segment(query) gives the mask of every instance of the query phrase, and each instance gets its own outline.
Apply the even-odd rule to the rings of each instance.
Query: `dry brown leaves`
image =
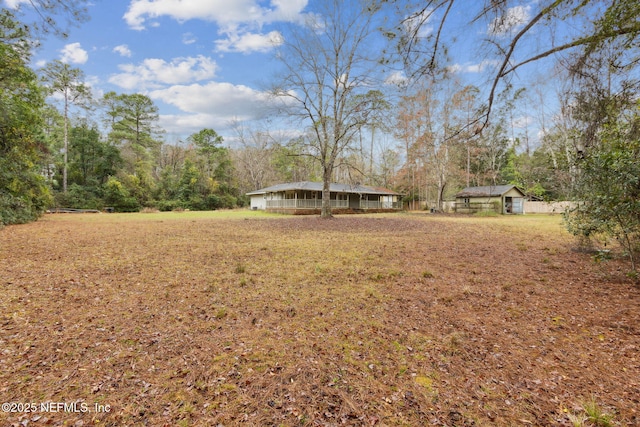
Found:
[[[431,216],[345,216],[326,221],[313,217],[229,219],[186,214],[49,216],[36,223],[0,230],[0,403],[16,403],[0,415],[2,425],[204,426],[259,425],[319,426],[350,425],[531,426],[572,425],[568,416],[584,413],[582,403],[592,398],[619,425],[640,425],[640,289],[627,279],[620,260],[597,265],[590,256],[572,251],[572,241],[562,230],[557,217],[475,219]],[[68,404],[50,407],[47,402]]]

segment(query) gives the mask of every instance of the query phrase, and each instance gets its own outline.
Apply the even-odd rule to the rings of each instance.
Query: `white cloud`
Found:
[[[384,83],[388,85],[394,85],[401,86],[407,84],[408,80],[408,79],[404,71],[393,71],[395,72],[391,73],[385,78]]]
[[[217,52],[239,52],[243,53],[258,52],[266,52],[277,46],[281,45],[284,40],[283,36],[277,31],[272,31],[267,34],[257,34],[248,32],[244,34],[229,34],[227,39],[218,40],[215,42]]]
[[[500,62],[496,60],[483,60],[482,62],[475,64],[454,64],[448,67],[447,68],[450,73],[480,73],[484,72],[487,68],[493,68],[499,65]]]
[[[424,38],[429,36],[433,31],[433,26],[429,24],[433,15],[433,9],[426,9],[420,14],[411,16],[406,18],[403,23],[405,32],[410,35],[419,37]]]
[[[253,89],[243,85],[235,85],[228,83],[210,82],[206,84],[177,85],[164,89],[152,91],[148,94],[151,99],[175,106],[186,114],[162,115],[160,119],[162,127],[170,133],[183,134],[189,131],[194,132],[205,127],[214,128],[218,130],[226,128],[232,120],[248,121],[262,117],[267,110],[270,98],[268,94]]]
[[[117,46],[113,49],[113,52],[119,53],[121,56],[126,57],[131,57],[132,53],[128,46],[125,44]]]
[[[456,63],[447,67],[446,68],[449,73],[451,73],[455,74],[463,71],[463,66],[459,64]]]
[[[90,89],[94,99],[101,99],[104,95],[104,90],[100,87],[101,81],[99,76],[92,75],[88,75],[85,79],[85,83]]]
[[[520,117],[515,117],[512,122],[512,126],[515,128],[519,128],[522,129],[526,128],[534,123],[534,118],[530,116],[518,116]]]
[[[263,1],[255,0],[138,0],[132,0],[128,9],[123,17],[131,28],[140,30],[145,28],[145,22],[151,19],[167,16],[181,22],[193,19],[199,19],[217,23],[223,32],[227,31],[241,24],[259,25],[281,21],[293,21],[298,20],[307,4],[308,0],[270,0],[271,7],[262,7]]]
[[[8,8],[16,9],[21,3],[28,3],[28,0],[5,0],[5,2]]]
[[[152,58],[144,60],[140,65],[128,64],[118,66],[124,72],[113,75],[109,78],[109,82],[129,90],[134,89],[156,88],[166,85],[182,84],[214,78],[217,67],[217,63],[209,58],[201,55],[197,57],[175,58],[169,63],[161,59]]]
[[[489,34],[501,36],[509,34],[511,32],[516,30],[530,20],[530,13],[531,7],[519,5],[506,10],[505,14],[496,18],[489,24],[488,31]]]
[[[151,91],[148,95],[153,99],[158,99],[175,106],[185,112],[201,114],[207,114],[230,118],[234,117],[258,116],[270,96],[266,93],[255,90],[243,85],[235,85],[224,82],[210,82],[205,84],[175,85],[168,88]]]
[[[234,117],[223,116],[219,116],[211,114],[176,114],[172,115],[160,115],[159,120],[159,124],[169,135],[173,134],[182,136],[183,138],[187,135],[197,132],[205,128],[214,128],[218,133],[228,127]],[[247,118],[237,118],[244,121]],[[228,142],[227,137],[224,141]]]
[[[279,22],[302,22],[307,15],[303,12],[309,0],[272,0],[268,1],[260,0],[132,0],[128,9],[123,18],[131,28],[141,30],[149,26],[160,25],[152,20],[165,16],[172,18],[180,22],[196,19],[217,23],[219,34],[224,36],[221,40],[216,41],[217,50],[221,52],[264,52],[282,43],[282,36],[276,30],[263,35],[260,31],[264,25]],[[188,44],[193,43],[193,38],[188,33],[183,36],[183,43]]]
[[[182,34],[182,43],[186,45],[189,45],[194,43],[197,41],[197,37],[191,33],[189,32]]]
[[[61,61],[65,63],[80,64],[84,64],[88,59],[88,52],[81,48],[81,43],[72,43],[66,45],[61,51]]]
[[[470,64],[463,67],[463,71],[471,73],[480,73],[484,71],[488,68],[493,68],[497,66],[500,62],[496,60],[484,60],[477,64]]]

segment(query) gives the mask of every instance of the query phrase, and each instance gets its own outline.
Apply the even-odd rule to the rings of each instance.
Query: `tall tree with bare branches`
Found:
[[[368,124],[372,114],[381,105],[374,98],[364,95],[371,89],[373,73],[377,63],[372,47],[379,35],[374,21],[378,7],[371,1],[344,2],[339,0],[326,0],[319,3],[317,11],[307,15],[305,26],[292,26],[284,37],[284,43],[278,53],[278,57],[284,67],[281,80],[276,83],[272,93],[282,99],[289,115],[298,119],[309,130],[310,138],[306,138],[306,154],[315,157],[322,166],[323,184],[321,218],[331,217],[330,185],[334,169],[343,153],[352,143],[359,130]]]
[[[486,24],[485,38],[477,41],[488,50],[487,63],[493,64],[487,96],[487,108],[469,125],[479,131],[486,127],[500,91],[522,67],[558,53],[581,53],[576,56],[578,66],[586,58],[596,53],[603,44],[616,40],[620,41],[621,49],[637,49],[640,32],[640,11],[636,0],[545,0],[534,2],[519,0],[507,0],[476,2],[460,0],[434,0],[403,2],[396,0],[386,0],[398,9],[399,23],[386,32],[412,76],[437,73],[449,66],[447,54],[456,42],[452,35],[461,24],[454,19],[467,16],[469,25],[480,23]],[[456,34],[458,39],[464,38],[464,34]]]

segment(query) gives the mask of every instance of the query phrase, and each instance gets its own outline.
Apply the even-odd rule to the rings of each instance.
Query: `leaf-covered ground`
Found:
[[[35,223],[0,229],[0,403],[14,403],[0,412],[0,425],[191,426],[429,426],[507,426],[640,425],[640,288],[624,275],[628,265],[619,260],[598,263],[588,254],[575,252],[573,239],[562,230],[559,217],[537,216],[474,218],[421,215],[342,216],[326,221],[313,217],[271,217],[243,212],[231,215],[193,213],[109,215],[50,215]]]

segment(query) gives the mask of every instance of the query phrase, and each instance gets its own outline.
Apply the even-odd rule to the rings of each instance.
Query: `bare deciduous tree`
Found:
[[[248,191],[252,191],[257,190],[273,183],[275,172],[272,164],[273,138],[267,130],[261,130],[253,129],[238,121],[232,121],[232,127],[240,146],[232,152],[232,156],[236,165],[237,173],[242,187]]]
[[[451,36],[455,19],[461,16],[470,16],[468,24],[487,23],[486,37],[482,42],[496,53],[488,59],[497,65],[492,71],[487,98],[487,108],[469,125],[479,131],[489,124],[489,118],[501,86],[523,66],[561,52],[581,52],[577,62],[596,53],[603,44],[615,40],[620,40],[625,49],[637,48],[640,29],[639,11],[636,0],[605,1],[585,0],[545,0],[534,2],[511,0],[472,2],[461,0],[434,0],[407,2],[387,0],[398,8],[402,20],[396,28],[389,29],[387,36],[396,42],[397,51],[414,76],[437,73],[449,65],[444,57],[454,41]]]
[[[455,177],[464,176],[460,161],[464,158],[464,151],[468,152],[470,135],[458,130],[467,128],[466,122],[475,111],[475,88],[470,86],[463,87],[456,81],[446,79],[439,81],[430,80],[430,85],[420,88],[414,93],[403,97],[399,105],[397,125],[397,137],[405,143],[407,157],[406,172],[411,174],[411,194],[420,193],[418,186],[424,185],[424,193],[431,206],[439,210],[443,210],[445,191]],[[434,197],[427,196],[435,193]]]
[[[315,157],[322,166],[323,184],[321,218],[331,217],[330,185],[336,163],[345,150],[353,141],[359,129],[368,124],[371,114],[381,104],[371,97],[362,96],[371,89],[373,72],[376,65],[376,56],[372,51],[373,39],[378,36],[374,20],[378,9],[372,1],[345,2],[338,0],[325,0],[316,12],[308,15],[304,27],[291,27],[279,52],[278,57],[284,66],[282,77],[273,90],[273,94],[284,100],[287,112],[309,128],[312,138],[307,139],[307,155]]]

